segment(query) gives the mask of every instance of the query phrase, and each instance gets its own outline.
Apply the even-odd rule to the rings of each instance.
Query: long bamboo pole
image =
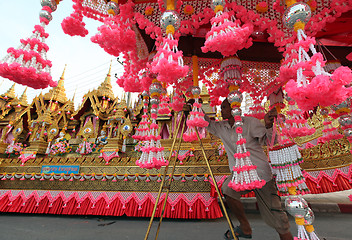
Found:
[[[195,129],[202,152],[210,174],[212,179],[213,179],[214,186],[219,197],[220,202],[226,219],[229,225],[230,229],[231,232],[234,237],[234,240],[237,240],[237,238],[235,235],[233,227],[231,223],[231,221],[227,213],[226,208],[223,201],[215,178],[213,174],[212,170],[205,152],[204,147],[199,134],[197,127]]]
[[[177,148],[177,151],[175,155],[175,159],[173,164],[171,174],[169,178],[168,185],[166,188],[165,198],[163,203],[162,210],[158,226],[156,234],[155,240],[157,240],[159,234],[160,228],[162,222],[165,209],[167,201],[168,196],[170,191],[172,181],[175,170],[179,152],[181,147],[182,138],[184,131],[187,117],[185,113],[185,120],[182,126],[181,134],[180,137]],[[176,133],[176,139],[178,134],[179,133]],[[181,118],[180,123],[182,120]]]
[[[166,175],[168,170],[168,166],[166,166],[164,170],[164,173],[162,179],[157,197],[155,203],[152,214],[149,224],[144,240],[147,240],[150,232],[151,228],[155,215],[157,207],[161,194],[165,181]],[[177,126],[176,132],[173,137],[173,142],[171,147],[169,156],[168,161],[170,162],[175,145],[177,137],[182,121],[183,116],[184,116],[183,112],[182,112],[180,120]]]

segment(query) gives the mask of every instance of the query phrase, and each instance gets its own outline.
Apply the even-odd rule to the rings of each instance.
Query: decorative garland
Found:
[[[7,153],[9,157],[17,156],[17,155],[21,154],[24,148],[22,143],[14,143],[9,145],[8,145],[5,151],[6,155]]]

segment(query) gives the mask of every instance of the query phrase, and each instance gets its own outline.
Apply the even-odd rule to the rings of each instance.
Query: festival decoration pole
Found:
[[[219,197],[220,202],[226,219],[229,225],[232,235],[234,238],[234,240],[237,240],[237,238],[235,234],[234,235],[234,230],[230,219],[227,213],[226,208],[223,201],[217,184],[210,165],[204,149],[203,143],[202,142],[197,128],[196,127],[196,132],[201,149],[210,174],[211,178],[213,179],[213,183],[216,191]]]
[[[161,194],[165,181],[166,174],[168,170],[168,164],[165,168],[164,172],[160,186],[153,210],[151,218],[149,224],[144,240],[147,240],[148,238],[155,214],[156,213],[157,205],[159,201]],[[181,124],[182,121],[180,120],[175,132],[173,141],[172,145],[170,149],[170,152],[168,160],[170,162],[175,145],[177,137],[177,134],[179,131]],[[183,117],[183,113],[181,116],[181,120]]]
[[[179,152],[181,147],[182,137],[181,136],[180,138],[178,143],[177,150],[177,151],[175,155],[175,160],[173,164],[171,173],[169,177],[168,185],[163,188],[166,188],[165,198],[163,204],[160,218],[156,234],[155,240],[157,240],[163,218],[164,213],[167,201],[168,196],[170,191],[171,185],[175,170]],[[183,123],[183,124],[180,137],[181,135],[182,136],[183,135],[186,123]],[[182,116],[179,122],[180,125],[182,122]],[[178,130],[175,135],[175,138],[177,138],[178,132]],[[164,173],[164,179],[165,177],[165,176],[167,169]],[[185,115],[185,119],[187,119],[186,113]],[[173,152],[170,152],[170,156],[172,153]]]

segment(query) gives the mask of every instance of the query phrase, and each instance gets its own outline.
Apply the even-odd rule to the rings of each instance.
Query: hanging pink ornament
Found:
[[[227,85],[227,87],[234,85],[240,86],[239,85],[243,83],[242,76],[242,64],[239,58],[237,57],[226,57],[221,63],[220,72],[220,76],[224,81]]]
[[[297,33],[297,43],[289,47],[288,51],[286,52],[297,53],[296,63],[292,66],[296,73],[296,79],[292,79],[287,83],[285,88],[289,96],[294,100],[295,100],[299,108],[305,111],[310,110],[319,105],[325,107],[345,101],[352,93],[352,89],[346,88],[345,85],[347,85],[351,82],[352,72],[348,67],[339,67],[331,74],[324,70],[325,62],[321,53],[317,52],[314,46],[315,42],[314,38],[307,37],[304,31],[305,24],[309,21],[311,14],[310,7],[306,4],[301,2],[291,5],[286,11],[283,21],[287,27],[294,28]],[[312,54],[311,58],[308,53],[309,49]]]
[[[203,48],[202,46],[202,51],[205,53],[209,51],[213,52],[218,51],[224,56],[230,56],[235,55],[238,50],[245,48],[249,48],[252,44],[252,40],[250,37],[253,31],[253,25],[246,24],[241,27],[239,25],[239,21],[235,19],[232,22],[228,13],[223,12],[225,1],[213,1],[212,7],[216,14],[211,20],[212,25],[211,29],[207,34],[205,43]]]
[[[51,73],[51,61],[47,60],[47,52],[49,48],[45,42],[48,35],[45,31],[45,27],[52,19],[51,13],[56,10],[57,6],[56,2],[53,0],[42,1],[42,9],[40,13],[40,25],[35,25],[33,33],[31,37],[26,39],[21,39],[21,45],[18,49],[10,48],[7,50],[8,54],[0,62],[0,76],[7,78],[17,83],[37,89],[45,88],[49,86],[53,87],[58,84],[52,80]]]
[[[158,113],[162,115],[168,115],[172,112],[171,111],[169,107],[169,100],[170,100],[167,94],[166,90],[165,89],[165,93],[162,94],[161,99],[161,103],[159,104],[159,108]]]
[[[295,102],[295,101],[290,98],[287,98],[288,102],[289,108],[287,112],[286,113],[287,117],[284,122],[284,126],[282,129],[282,134],[286,136],[291,139],[298,137],[301,137],[313,135],[315,132],[315,128],[310,128],[307,123],[307,120],[303,117],[303,113],[297,106]]]
[[[137,129],[135,129],[135,134],[131,137],[134,139],[140,141],[145,141],[148,135],[149,126],[150,122],[149,123],[148,109],[148,105],[149,99],[148,101],[149,95],[148,97],[148,92],[144,91],[142,94],[143,102],[144,106],[143,107],[143,113],[141,121],[140,121]]]
[[[142,153],[141,157],[136,162],[137,165],[143,168],[151,169],[154,168],[158,169],[163,166],[167,166],[168,162],[164,156],[164,149],[161,145],[160,141],[161,137],[158,133],[159,126],[156,122],[158,110],[158,105],[160,101],[159,98],[162,91],[162,85],[158,82],[153,82],[150,87],[149,92],[150,92],[151,116],[152,121],[150,125],[148,130],[148,134],[145,138],[145,140],[141,149]]]
[[[195,100],[192,107],[192,111],[190,112],[186,122],[187,124],[187,129],[184,133],[183,136],[183,140],[187,142],[189,142],[198,141],[198,137],[196,132],[196,128],[198,128],[199,135],[201,139],[205,137],[205,134],[202,134],[202,131],[199,131],[201,129],[207,127],[209,123],[204,119],[204,113],[201,108],[202,106],[200,102],[199,104],[199,98],[201,91],[201,89],[197,86],[193,86],[188,90],[186,94],[190,95]]]
[[[184,65],[182,51],[179,51],[177,47],[178,45],[178,40],[174,38],[174,34],[176,30],[180,27],[180,20],[177,12],[170,10],[166,10],[161,17],[161,26],[163,30],[165,30],[167,37],[163,37],[163,43],[160,45],[152,63],[151,64],[151,71],[158,75],[157,79],[162,82],[170,84],[176,84],[179,79],[185,77],[188,73],[189,67]]]
[[[299,164],[303,163],[303,159],[296,144],[291,142],[269,148],[269,156],[272,169],[278,188],[279,192],[283,195],[289,195],[289,187],[296,187],[297,194],[306,194],[310,192],[305,182],[305,179],[303,175],[302,170]]]
[[[265,109],[262,105],[260,100],[256,99],[253,102],[253,106],[252,106],[248,109],[251,111],[247,114],[244,115],[246,116],[250,116],[259,119],[259,120],[264,119],[265,113]]]
[[[104,19],[104,25],[98,27],[99,33],[91,37],[91,41],[98,44],[102,48],[108,53],[114,56],[118,57],[121,52],[126,52],[135,50],[136,46],[136,36],[134,23],[135,23],[133,12],[134,3],[132,1],[128,1],[127,3],[120,6],[120,14],[116,14],[119,12],[115,9],[111,9],[113,5],[108,5],[111,7],[109,12],[109,16]],[[117,4],[113,2],[109,4]]]
[[[332,125],[332,119],[329,119],[329,109],[327,108],[322,108],[320,111],[320,112],[324,119],[323,126],[324,124],[324,129],[322,130],[323,134],[318,139],[318,143],[324,143],[330,141],[330,140],[339,139],[343,138],[343,134],[341,134],[339,133],[337,128]]]
[[[173,95],[172,100],[173,101],[169,104],[172,109],[177,112],[183,111],[182,110],[185,103],[185,100],[181,92],[180,93],[178,89],[177,88]]]
[[[123,88],[125,92],[141,92],[143,87],[141,83],[143,76],[144,75],[139,73],[145,68],[146,64],[145,60],[140,60],[137,55],[136,52],[132,51],[130,52],[124,53],[124,72],[122,76],[116,79],[119,86]]]
[[[254,189],[263,187],[265,185],[265,181],[260,179],[258,175],[256,170],[257,166],[253,165],[250,159],[250,152],[246,148],[246,140],[243,136],[243,124],[241,116],[242,112],[240,106],[243,99],[241,91],[236,90],[230,92],[227,98],[232,108],[232,116],[234,117],[236,129],[237,137],[237,143],[236,141],[237,149],[234,155],[235,161],[235,165],[233,168],[233,175],[231,180],[228,185],[228,186],[236,191],[242,191]]]
[[[203,128],[208,126],[209,124],[204,118],[204,113],[201,108],[203,104],[199,103],[199,96],[201,92],[201,90],[198,86],[194,86],[191,90],[193,96],[195,100],[194,104],[193,105],[192,110],[188,116],[187,125],[189,128],[196,127]]]
[[[73,0],[74,4],[73,6],[74,10],[74,11],[70,16],[65,18],[62,22],[61,25],[63,30],[65,34],[67,34],[71,36],[79,36],[84,37],[88,34],[88,30],[85,27],[86,24],[83,21],[83,12],[82,14],[83,9],[82,2],[78,0]],[[111,4],[109,1],[108,5]]]

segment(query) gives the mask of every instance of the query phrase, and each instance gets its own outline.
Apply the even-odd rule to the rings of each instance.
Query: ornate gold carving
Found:
[[[0,153],[5,153],[6,149],[9,144],[7,143],[3,143],[5,142],[0,141]]]
[[[38,140],[36,141],[34,141],[30,142],[30,146],[23,151],[23,152],[28,153],[32,153],[36,152],[38,154],[45,154],[48,144],[46,141]]]
[[[48,139],[52,139],[51,140],[58,134],[59,130],[59,128],[57,122],[53,123],[55,124],[52,124],[48,130]]]
[[[92,120],[88,120],[88,121],[84,127],[83,128],[81,134],[84,138],[88,138],[93,137],[95,133],[93,125],[91,121]]]
[[[303,156],[304,161],[301,165],[304,169],[309,170],[313,170],[335,168],[351,164],[352,162],[352,156],[350,152],[351,150],[351,143],[345,138],[338,140],[332,140],[323,144],[320,144],[314,147],[301,150],[302,158]]]
[[[126,137],[132,132],[133,128],[132,124],[129,117],[125,120],[124,124],[121,127],[121,131],[122,135],[124,135]]]

